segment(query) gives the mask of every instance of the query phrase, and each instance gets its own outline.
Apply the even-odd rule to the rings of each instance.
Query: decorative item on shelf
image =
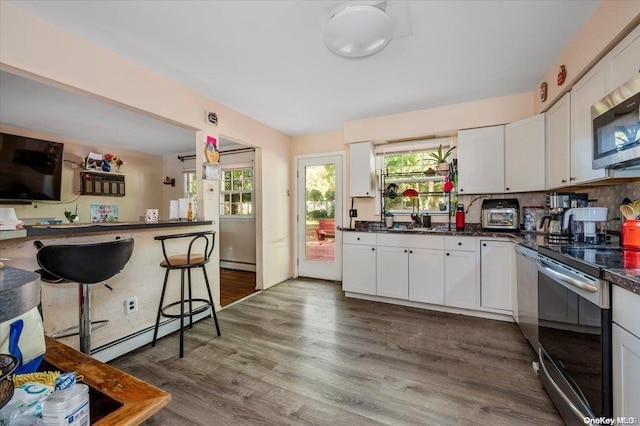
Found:
[[[107,153],[103,155],[103,163],[102,170],[108,173],[111,169],[112,162],[115,168],[115,172],[119,173],[121,168],[125,163],[123,159],[119,156],[111,153]]]
[[[547,99],[548,89],[548,85],[546,82],[542,82],[540,86],[540,98],[541,102],[545,102]]]
[[[429,154],[429,157],[436,161],[437,165],[438,174],[442,176],[448,176],[449,172],[449,164],[447,163],[447,159],[452,153],[455,147],[451,147],[445,152],[440,144],[438,148],[436,151]]]
[[[175,179],[170,177],[166,176],[163,182],[164,185],[172,185],[170,186],[175,187]]]
[[[78,212],[78,208],[76,204],[75,213],[70,212],[72,211],[67,211],[65,208],[64,214],[69,223],[78,223],[79,221],[79,217],[77,213]]]
[[[90,152],[88,156],[86,157],[85,158],[85,162],[84,169],[87,170],[92,170],[97,171],[101,170],[102,164],[103,163],[102,156],[101,154]]]
[[[105,205],[91,204],[90,209],[91,223],[114,223],[118,221],[119,213],[118,205]]]
[[[560,68],[557,78],[557,85],[560,86],[564,83],[566,79],[567,73],[566,69],[564,65],[561,65]]]

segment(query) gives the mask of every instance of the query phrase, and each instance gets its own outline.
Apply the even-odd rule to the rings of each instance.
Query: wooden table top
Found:
[[[45,356],[45,362],[64,372],[74,371],[76,374],[84,376],[83,382],[91,387],[123,405],[96,421],[92,420],[93,425],[115,426],[132,425],[140,424],[169,403],[171,399],[170,393],[84,354],[45,335],[47,350]]]

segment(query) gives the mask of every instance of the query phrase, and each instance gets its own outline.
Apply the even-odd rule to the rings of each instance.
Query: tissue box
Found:
[[[157,209],[145,209],[144,217],[145,223],[153,223],[158,222],[159,210]]]

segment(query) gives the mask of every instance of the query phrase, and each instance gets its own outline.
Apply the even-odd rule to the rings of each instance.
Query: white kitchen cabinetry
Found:
[[[505,125],[505,192],[516,192],[545,190],[545,117],[543,113],[532,117]]]
[[[458,180],[459,194],[477,194],[504,193],[505,184],[504,129],[504,125],[473,129],[458,131],[458,150],[457,154],[459,175]]]
[[[350,154],[349,159],[350,167],[349,171],[350,193],[350,197],[374,197],[376,185],[375,164],[375,158],[373,144],[369,142],[350,143]]]
[[[545,113],[546,117],[546,183],[547,189],[569,186],[570,162],[570,96],[568,92],[559,100]]]
[[[376,295],[376,234],[370,233],[345,232],[343,236],[343,291],[372,295]]]
[[[640,296],[624,289],[614,285],[612,290],[613,296],[612,306],[613,314],[612,347],[613,357],[613,411],[614,417],[631,417],[640,418]]]
[[[512,288],[514,280],[514,252],[513,243],[505,241],[500,241],[480,240],[480,247],[481,290],[480,299],[480,304],[481,308],[497,309],[511,312],[512,306]]]
[[[444,253],[442,249],[410,249],[409,258],[409,300],[440,305],[444,305],[445,301],[444,276]]]
[[[478,274],[476,244],[475,238],[471,237],[451,237],[447,236],[445,239],[445,305],[453,307],[472,309],[476,309],[478,296]]]
[[[570,183],[574,184],[606,178],[606,169],[592,169],[593,149],[592,145],[593,135],[591,112],[591,106],[608,94],[606,82],[604,61],[600,61],[582,78],[573,86],[571,94],[571,102],[570,171]]]
[[[376,267],[377,283],[377,289],[376,294],[379,296],[403,299],[408,299],[409,289],[408,280],[409,282],[409,253],[407,248],[380,246],[377,247],[377,263]]]
[[[607,66],[606,70],[607,76],[607,82],[609,89],[607,93],[615,89],[630,79],[640,71],[640,26],[637,26],[634,30],[609,52],[605,58],[607,61]]]

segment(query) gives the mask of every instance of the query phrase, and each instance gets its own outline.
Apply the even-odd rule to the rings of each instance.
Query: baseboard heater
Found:
[[[143,346],[151,344],[153,336],[155,325],[151,326],[111,342],[93,349],[91,354],[94,358],[103,362],[107,362],[126,354]],[[161,321],[158,331],[158,339],[180,330],[180,321],[177,319],[168,319]],[[211,317],[210,309],[193,316],[194,323],[203,319]],[[188,324],[188,316],[185,320],[185,324]]]

